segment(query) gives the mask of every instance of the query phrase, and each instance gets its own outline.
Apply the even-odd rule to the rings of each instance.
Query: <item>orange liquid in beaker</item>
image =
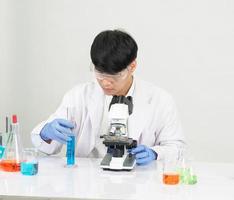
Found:
[[[170,185],[174,185],[179,183],[179,174],[175,173],[164,173],[163,176],[163,183],[166,184]]]
[[[4,171],[11,172],[16,172],[20,171],[20,163],[15,161],[16,160],[4,160],[0,162],[0,169]]]

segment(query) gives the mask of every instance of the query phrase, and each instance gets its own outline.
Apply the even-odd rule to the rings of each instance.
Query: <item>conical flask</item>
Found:
[[[3,171],[14,172],[20,171],[20,165],[22,153],[22,145],[20,140],[19,129],[19,124],[17,120],[17,116],[13,114],[12,119],[11,130],[7,139],[5,152],[3,156],[3,158],[0,162],[0,167]]]

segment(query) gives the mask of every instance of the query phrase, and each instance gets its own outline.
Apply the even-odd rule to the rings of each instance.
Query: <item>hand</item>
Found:
[[[131,149],[130,153],[135,154],[136,162],[136,163],[140,165],[144,165],[150,163],[152,161],[157,159],[157,153],[151,149],[144,145],[140,145],[135,148]]]
[[[46,124],[43,128],[40,133],[41,138],[46,141],[55,140],[61,143],[66,144],[66,142],[71,140],[72,139],[68,136],[76,136],[72,133],[71,129],[75,127],[74,126],[71,122],[64,119],[56,119],[51,122]]]

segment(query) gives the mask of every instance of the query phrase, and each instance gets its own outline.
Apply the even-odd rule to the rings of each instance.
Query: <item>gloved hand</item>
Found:
[[[66,144],[66,142],[71,140],[72,139],[68,136],[75,136],[74,133],[72,133],[71,129],[75,127],[74,126],[70,121],[63,119],[55,119],[51,122],[46,124],[43,128],[40,133],[41,138],[46,141],[51,140],[55,140],[61,143]]]
[[[144,145],[140,145],[135,148],[131,149],[130,153],[135,154],[136,162],[136,163],[140,165],[144,165],[150,163],[152,161],[157,159],[157,153],[155,151]]]

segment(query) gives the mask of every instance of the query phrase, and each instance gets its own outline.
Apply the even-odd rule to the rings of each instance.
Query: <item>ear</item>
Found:
[[[129,67],[130,69],[130,73],[131,71],[133,73],[135,70],[137,66],[137,64],[136,60],[134,60],[130,63]]]

